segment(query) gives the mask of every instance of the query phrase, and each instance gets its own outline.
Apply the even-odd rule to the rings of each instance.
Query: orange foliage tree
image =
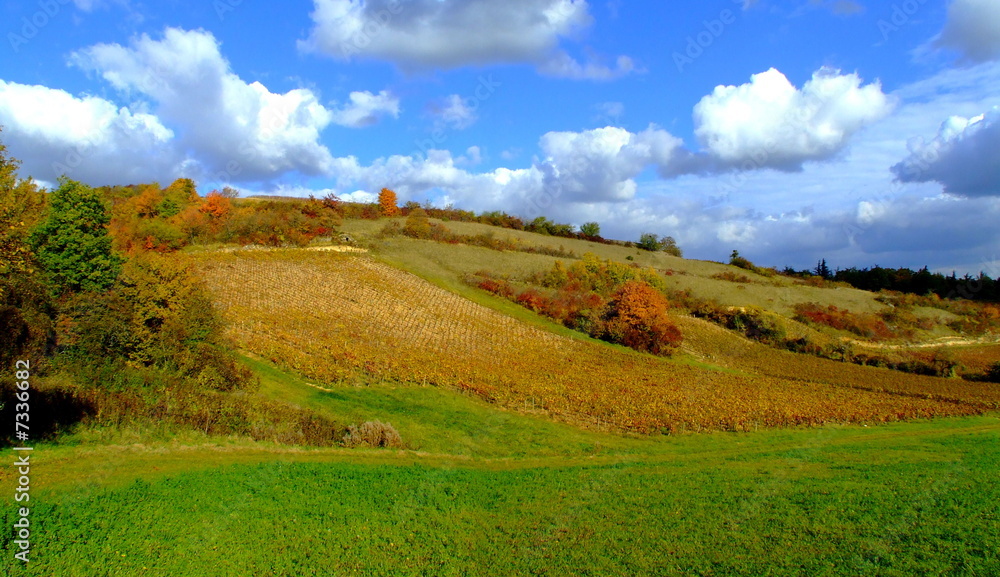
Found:
[[[628,281],[614,295],[610,303],[605,325],[606,339],[635,349],[661,355],[668,354],[681,343],[681,333],[669,319],[666,313],[669,303],[663,294],[645,282],[639,281]]]
[[[206,214],[211,218],[220,220],[225,218],[232,211],[232,204],[229,198],[218,191],[212,191],[206,197],[204,202],[199,208],[200,211]]]
[[[398,205],[398,199],[396,193],[392,190],[387,188],[383,188],[380,193],[378,198],[381,214],[389,217],[398,216],[400,212]]]

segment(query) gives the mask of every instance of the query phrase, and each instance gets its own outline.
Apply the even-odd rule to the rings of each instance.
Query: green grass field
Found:
[[[165,440],[129,431],[95,446],[83,430],[60,444],[36,447],[32,490],[33,560],[27,567],[12,559],[12,538],[4,535],[2,567],[5,575],[912,575],[992,575],[1000,573],[1000,451],[1000,419],[997,415],[900,423],[876,427],[842,426],[743,433],[632,437],[583,430],[538,417],[501,411],[473,397],[435,388],[376,385],[322,391],[259,361],[247,360],[262,378],[262,394],[350,419],[380,418],[396,425],[408,446],[405,450],[301,449],[190,435]],[[16,510],[8,497],[1,512],[4,525],[12,526]],[[3,487],[13,486],[12,469],[3,468]]]

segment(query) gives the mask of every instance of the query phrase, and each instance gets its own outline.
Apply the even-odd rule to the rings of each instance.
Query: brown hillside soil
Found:
[[[687,344],[731,371],[714,370],[554,335],[462,298],[406,273],[361,256],[299,250],[267,252],[206,253],[189,257],[203,275],[230,324],[229,333],[245,349],[325,385],[382,379],[459,388],[511,409],[542,411],[567,422],[642,432],[667,431],[736,430],[833,422],[883,422],[908,418],[977,413],[997,404],[997,396],[957,389],[950,380],[923,378],[775,351],[721,331],[714,335],[682,319]]]

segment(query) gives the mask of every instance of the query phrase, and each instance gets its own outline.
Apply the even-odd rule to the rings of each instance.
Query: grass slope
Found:
[[[0,566],[6,575],[490,575],[902,575],[925,574],[986,575],[1000,571],[1000,522],[998,518],[1000,418],[989,416],[893,424],[872,429],[858,426],[636,439],[580,430],[537,418],[503,413],[473,398],[432,388],[411,388],[399,399],[393,387],[347,388],[326,394],[272,367],[252,362],[263,378],[266,392],[323,410],[375,412],[399,425],[405,437],[438,453],[269,448],[234,442],[197,447],[169,443],[107,447],[99,452],[79,447],[38,447],[34,471],[43,481],[54,467],[65,471],[60,482],[41,482],[33,491],[33,562],[26,568],[4,554]],[[104,482],[82,483],[64,470],[87,464],[117,471]],[[13,524],[13,503],[4,503],[0,523]],[[469,420],[487,419],[479,432],[469,430]],[[10,553],[11,541],[6,534],[0,544]],[[13,473],[3,470],[5,486]]]

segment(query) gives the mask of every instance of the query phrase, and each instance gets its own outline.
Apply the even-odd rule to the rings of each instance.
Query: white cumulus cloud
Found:
[[[754,75],[749,83],[738,86],[719,86],[694,107],[695,134],[710,155],[725,165],[738,166],[750,163],[755,168],[772,168],[788,171],[800,170],[804,162],[831,158],[845,148],[850,138],[864,127],[886,116],[893,109],[893,102],[882,90],[878,82],[862,86],[862,79],[856,74],[844,74],[825,68],[818,71],[798,90],[780,71],[773,69]]]
[[[441,68],[510,63],[528,63],[536,65],[543,74],[576,79],[609,79],[631,72],[634,67],[628,57],[620,57],[613,68],[601,64],[577,62],[559,47],[562,40],[578,38],[593,22],[586,0],[510,0],[502,2],[489,0],[314,0],[313,29],[307,39],[299,42],[300,50],[321,53],[346,62],[356,58],[368,58],[388,61],[409,69]]]
[[[643,132],[633,133],[621,128],[607,127],[580,132],[549,132],[542,136],[539,144],[546,157],[537,166],[545,175],[546,188],[551,194],[564,200],[576,202],[600,202],[629,200],[635,195],[636,184],[633,179],[649,166],[667,165],[672,161],[676,150],[681,146],[681,140],[660,129],[652,126]]]
[[[939,182],[947,193],[964,196],[1000,196],[1000,108],[995,107],[986,113],[972,118],[953,116],[943,123],[936,137],[928,143],[914,147],[910,156],[891,168],[901,182]]]
[[[376,124],[381,116],[390,116],[397,119],[401,111],[399,98],[384,90],[376,94],[366,91],[362,92],[358,91],[349,93],[349,102],[332,112],[332,121],[339,125],[355,128],[359,128]]]
[[[183,161],[170,144],[174,134],[154,116],[117,106],[111,102],[94,96],[75,96],[65,91],[41,86],[24,85],[0,80],[0,125],[4,126],[3,139],[22,162],[25,173],[51,183],[64,174],[73,179],[102,184],[170,179],[182,171]]]
[[[517,214],[537,216],[557,202],[560,207],[620,203],[634,198],[638,184],[633,180],[646,169],[671,163],[682,142],[664,130],[651,126],[644,131],[633,133],[621,128],[607,127],[579,132],[548,132],[539,139],[540,154],[528,168],[511,169],[502,167],[486,172],[473,172],[468,169],[481,161],[482,151],[477,147],[469,147],[463,156],[455,157],[447,150],[428,150],[426,155],[396,155],[377,159],[367,166],[361,165],[355,157],[338,158],[333,163],[338,189],[346,190],[360,186],[372,191],[387,186],[397,191],[406,200],[420,200],[430,193],[445,194],[464,208],[476,210],[494,210],[500,207]]]
[[[319,133],[334,120],[334,114],[319,103],[316,94],[307,89],[294,89],[282,94],[272,93],[259,82],[247,83],[236,75],[220,52],[218,43],[210,32],[167,28],[161,40],[155,40],[146,35],[133,39],[128,47],[115,44],[100,44],[72,53],[71,62],[80,68],[98,73],[116,88],[127,94],[140,96],[155,103],[155,112],[165,123],[176,128],[180,146],[191,151],[208,174],[224,180],[262,180],[293,171],[309,174],[323,174],[329,170],[333,160],[327,148],[319,142]]]

